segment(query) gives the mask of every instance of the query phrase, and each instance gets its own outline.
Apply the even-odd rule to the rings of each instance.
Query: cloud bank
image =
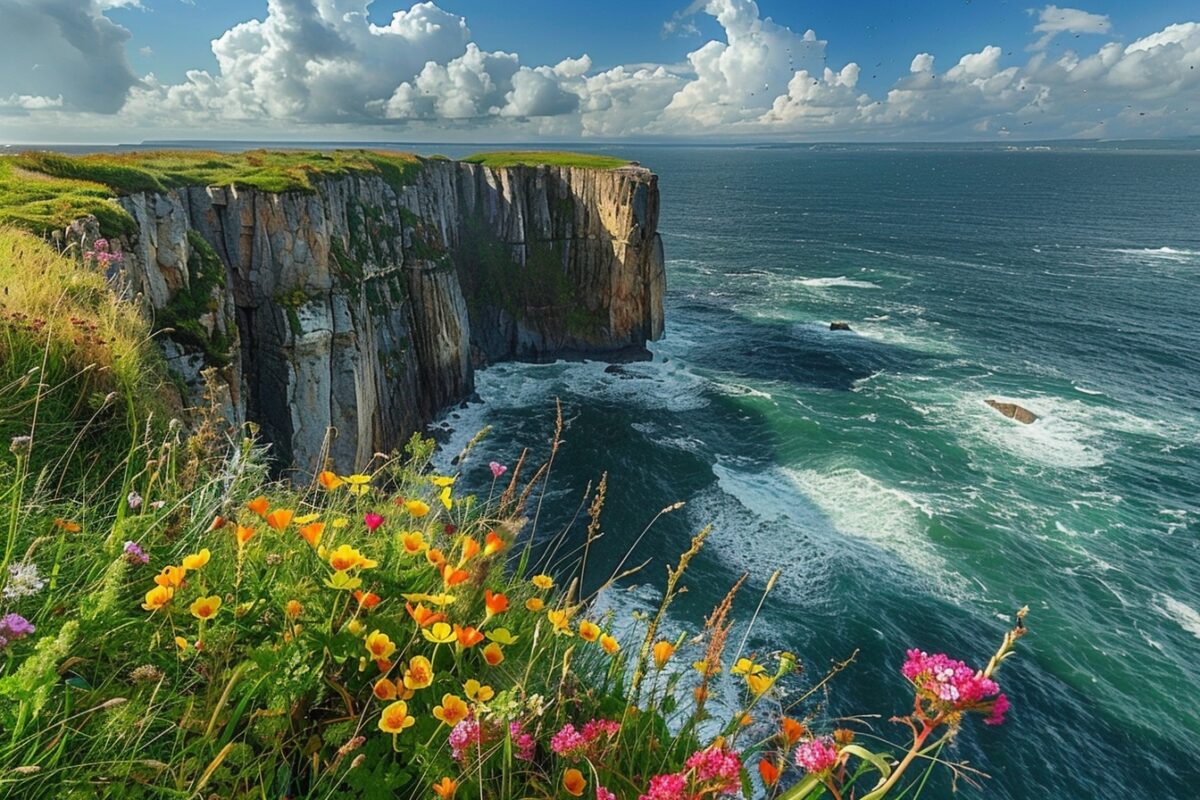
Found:
[[[104,16],[111,7],[137,5],[139,0],[0,0],[0,123],[155,131],[258,132],[379,132],[380,136],[476,135],[481,130],[496,138],[655,137],[922,139],[1121,135],[1156,136],[1200,133],[1200,22],[1180,22],[1125,43],[1110,40],[1092,49],[1082,45],[1111,35],[1112,24],[1104,15],[1050,5],[1032,12],[1030,53],[1014,57],[995,45],[949,58],[916,52],[909,70],[881,94],[860,89],[858,63],[830,64],[830,44],[811,30],[795,30],[762,16],[754,0],[698,0],[663,23],[665,35],[694,30],[696,14],[712,17],[722,35],[695,48],[681,65],[638,64],[598,70],[583,52],[551,65],[525,65],[516,53],[478,47],[466,19],[427,1],[394,11],[387,24],[372,24],[367,12],[372,0],[269,0],[266,16],[236,24],[212,41],[216,70],[192,70],[175,85],[133,73],[125,54],[130,33]],[[1078,47],[1052,57],[1045,50],[1056,37],[1070,35]]]

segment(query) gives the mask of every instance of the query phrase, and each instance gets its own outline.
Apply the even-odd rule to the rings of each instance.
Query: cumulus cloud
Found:
[[[1030,45],[1029,50],[1039,50],[1046,48],[1059,33],[1090,34],[1105,34],[1111,30],[1111,23],[1108,16],[1071,8],[1061,8],[1054,5],[1047,5],[1039,11],[1031,8],[1028,13],[1037,14],[1039,20],[1032,31],[1044,34],[1036,42]]]
[[[121,5],[137,4],[115,0],[0,0],[0,96],[54,97],[62,99],[56,106],[75,111],[114,113],[122,108],[129,93],[139,82],[126,57],[125,46],[130,33],[104,16],[103,11]]]

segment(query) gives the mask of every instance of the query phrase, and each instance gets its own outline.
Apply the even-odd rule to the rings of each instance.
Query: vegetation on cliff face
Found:
[[[478,153],[460,160],[467,162],[480,164],[492,168],[503,168],[521,166],[534,166],[545,165],[559,167],[571,167],[601,169],[614,169],[629,165],[628,160],[597,154],[591,154],[560,151],[498,151]]]

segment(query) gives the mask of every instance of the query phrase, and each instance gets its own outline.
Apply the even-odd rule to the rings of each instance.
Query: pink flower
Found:
[[[535,751],[536,745],[535,741],[532,735],[523,731],[520,722],[514,721],[509,724],[509,732],[515,751],[515,757],[519,760],[529,761],[533,759]]]
[[[1000,686],[993,680],[983,676],[982,672],[973,670],[963,662],[952,659],[944,654],[930,655],[923,651],[912,649],[907,652],[907,658],[901,669],[902,674],[912,682],[917,689],[929,699],[943,704],[954,710],[963,710],[998,694]]]
[[[384,517],[374,512],[369,512],[364,515],[364,522],[369,532],[373,532],[385,522]]]
[[[578,731],[573,724],[567,722],[551,739],[551,748],[557,755],[569,758],[576,758],[585,755],[595,757],[607,747],[620,728],[620,724],[614,720],[594,719],[584,725],[582,731]]]
[[[568,723],[551,737],[550,745],[553,752],[560,756],[577,756],[587,747],[587,742],[582,734],[577,731],[573,724]]]
[[[473,717],[467,717],[456,724],[449,734],[448,738],[453,758],[461,761],[467,754],[468,749],[473,748],[478,749],[482,743],[482,732],[478,721]]]
[[[605,787],[601,786],[597,786],[596,791],[596,800],[617,800],[616,795]]]
[[[507,472],[508,467],[495,461],[491,461],[489,467],[494,479],[497,479]]]
[[[998,725],[1003,723],[1005,715],[1010,706],[1010,704],[1005,694],[1001,693],[996,697],[989,715],[984,721],[986,725]]]
[[[651,779],[647,792],[639,797],[639,800],[680,800],[686,796],[687,780],[683,773],[669,773],[656,776]]]
[[[742,766],[739,756],[734,752],[719,746],[713,746],[696,752],[689,757],[685,765],[693,774],[694,781],[705,786],[710,791],[725,793],[736,793],[740,787],[740,775]]]
[[[839,754],[832,740],[828,738],[815,738],[801,743],[797,748],[795,755],[796,763],[810,773],[821,773],[831,769],[838,763]]]

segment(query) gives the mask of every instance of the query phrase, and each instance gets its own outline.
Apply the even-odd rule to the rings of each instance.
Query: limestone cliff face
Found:
[[[196,404],[202,392],[200,370],[217,367],[225,415],[233,421],[256,420],[282,461],[307,474],[321,467],[326,429],[336,429],[328,456],[337,469],[348,470],[399,444],[442,409],[471,395],[475,368],[503,359],[543,360],[562,356],[611,357],[641,350],[663,331],[664,261],[657,225],[659,201],[655,175],[640,167],[605,170],[541,167],[491,168],[430,159],[401,185],[370,173],[324,180],[313,193],[274,193],[229,187],[201,187],[126,196],[120,201],[137,223],[139,233],[126,242],[125,279],[143,295],[159,326],[174,331],[161,337],[169,360]]]

